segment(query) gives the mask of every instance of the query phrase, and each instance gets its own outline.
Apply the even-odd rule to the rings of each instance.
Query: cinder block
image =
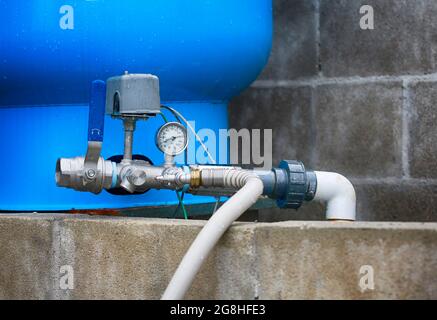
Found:
[[[297,159],[303,161],[308,167],[312,167],[312,148],[314,144],[314,124],[311,103],[311,98],[312,90],[310,87],[278,88],[250,88],[241,95],[232,101],[229,108],[230,127],[238,129],[244,128],[253,129],[273,129],[273,166],[277,165],[282,159]]]
[[[297,210],[291,209],[270,208],[266,209],[262,209],[258,211],[258,216],[257,220],[260,222],[271,222],[294,221],[325,221],[325,207],[322,203],[313,201],[314,202],[304,203],[302,207]]]
[[[401,182],[370,184],[357,185],[357,198],[358,208],[357,210],[360,220],[369,221],[397,221],[428,222],[437,221],[437,185],[428,183],[426,181],[420,182],[406,182]]]
[[[177,221],[133,218],[109,219],[79,219],[75,218],[65,219],[62,224],[63,233],[70,238],[69,244],[64,250],[64,254],[59,259],[61,263],[71,264],[74,270],[75,280],[75,288],[65,298],[76,299],[159,299],[188,248],[205,223],[197,221]],[[248,296],[254,296],[255,290],[251,278],[255,276],[252,271],[253,265],[251,234],[253,230],[241,226],[227,234],[218,247],[206,261],[188,294],[186,299],[205,299],[223,296],[236,299]],[[242,274],[239,270],[245,270]]]
[[[432,73],[436,71],[437,33],[437,2],[433,0],[325,0],[321,0],[321,13],[320,26],[321,42],[320,46],[322,71],[325,76],[331,77],[385,75],[414,74]],[[360,8],[364,5],[371,5],[374,9],[375,30],[361,30],[360,25]]]
[[[397,82],[390,82],[355,84],[335,84],[318,86],[315,92],[316,160],[316,169],[322,171],[335,171],[351,177],[399,177],[402,173],[402,83]]]
[[[369,224],[363,223],[290,222],[274,224],[258,224],[255,238],[257,251],[259,272],[259,290],[261,299],[437,299],[437,233],[435,227],[427,229],[421,224]],[[374,284],[373,289],[364,290],[360,285],[362,277],[370,273]]]
[[[437,222],[437,185],[426,182],[411,182],[406,181],[402,182],[398,181],[384,182],[375,180],[374,182],[360,183],[353,181],[357,197],[357,221],[364,221],[431,222]],[[325,216],[326,206],[319,202],[313,201],[303,205],[298,211],[289,209],[284,210],[276,208],[259,210],[258,217],[258,221],[263,222],[273,222],[293,220],[307,221],[312,220],[321,221],[325,220]]]
[[[30,215],[0,215],[0,299],[50,299],[52,295],[54,282],[51,275],[54,253],[52,249],[52,239],[51,218],[37,218]]]
[[[292,79],[316,75],[318,71],[317,43],[316,34],[316,21],[315,4],[316,0],[274,0],[274,29],[272,49],[268,64],[261,75],[259,79]]]
[[[410,86],[411,111],[409,127],[410,131],[410,147],[409,151],[410,165],[410,173],[412,177],[419,178],[437,178],[437,103],[437,82],[420,82]]]

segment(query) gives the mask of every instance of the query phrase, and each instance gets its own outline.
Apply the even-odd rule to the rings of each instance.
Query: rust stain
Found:
[[[71,214],[82,214],[93,215],[112,216],[118,216],[121,214],[119,210],[109,209],[89,209],[85,210],[71,210],[66,212],[66,213]]]

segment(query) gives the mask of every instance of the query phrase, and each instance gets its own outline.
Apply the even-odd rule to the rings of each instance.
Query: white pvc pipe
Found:
[[[327,202],[326,218],[329,220],[345,220],[354,221],[356,218],[356,196],[354,187],[349,180],[340,174],[328,172],[319,172],[315,172],[317,179],[317,188],[314,200],[325,201]]]
[[[244,186],[233,196],[218,209],[200,232],[192,244],[178,267],[162,297],[162,300],[177,300],[182,299],[190,287],[203,262],[205,261],[209,254],[222,236],[235,220],[255,203],[263,191],[263,183],[258,177],[253,176],[246,177]]]

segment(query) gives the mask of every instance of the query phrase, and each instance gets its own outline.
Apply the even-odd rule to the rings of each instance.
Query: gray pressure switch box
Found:
[[[107,80],[106,99],[106,113],[115,116],[153,116],[160,112],[159,80],[157,76],[149,74],[127,74],[127,73],[121,76],[112,77]]]

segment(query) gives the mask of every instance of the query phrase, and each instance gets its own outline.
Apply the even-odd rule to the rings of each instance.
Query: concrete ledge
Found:
[[[418,298],[437,299],[437,223],[343,223],[321,222],[283,222],[279,223],[236,223],[226,234],[212,255],[208,258],[187,298],[208,299],[379,299]],[[162,293],[185,252],[205,222],[176,220],[68,215],[17,214],[0,216],[0,299],[158,299]],[[59,269],[65,265],[71,266],[74,271],[74,290],[62,290],[59,284],[62,276]],[[362,266],[371,266],[374,273],[374,290],[363,290],[359,284],[363,274],[359,274]]]

